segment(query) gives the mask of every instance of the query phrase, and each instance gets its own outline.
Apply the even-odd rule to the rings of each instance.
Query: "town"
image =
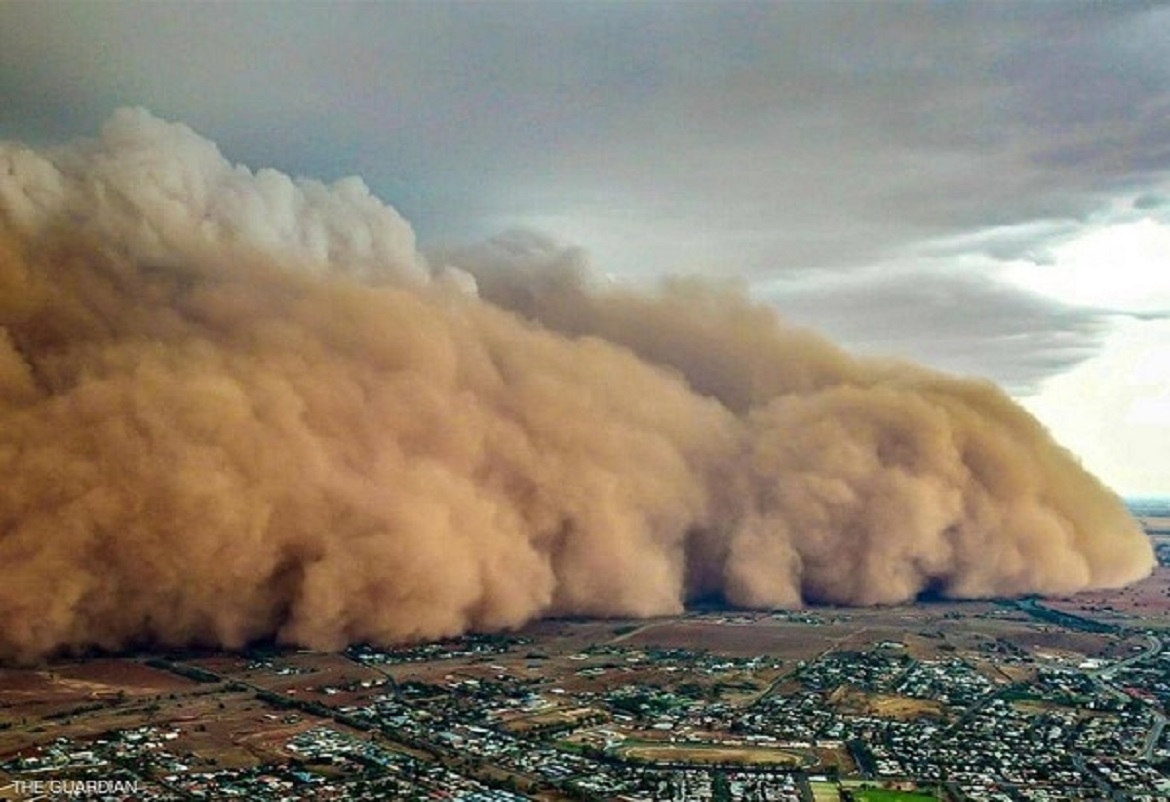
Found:
[[[844,800],[1153,800],[1170,798],[1170,637],[1164,632],[1170,572],[1163,568],[1132,589],[1059,600],[932,602],[901,607],[753,612],[702,608],[674,618],[626,621],[550,620],[513,633],[477,635],[392,649],[364,645],[326,654],[262,645],[237,653],[187,651],[60,661],[40,668],[0,668],[0,799],[496,800],[709,800],[716,802],[840,802]]]

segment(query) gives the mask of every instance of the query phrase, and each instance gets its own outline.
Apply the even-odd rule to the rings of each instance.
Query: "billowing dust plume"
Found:
[[[0,660],[28,660],[61,651],[153,644],[241,645],[261,637],[326,649],[361,640],[383,643],[513,627],[541,615],[642,616],[678,612],[689,599],[716,596],[747,607],[896,603],[928,590],[955,597],[1068,592],[1135,581],[1153,566],[1150,545],[1119,502],[1001,391],[910,366],[859,360],[731,291],[678,281],[650,295],[593,287],[574,254],[530,237],[507,237],[464,251],[422,258],[407,223],[353,178],[329,185],[233,166],[206,139],[140,110],[122,110],[97,139],[48,152],[0,144]]]

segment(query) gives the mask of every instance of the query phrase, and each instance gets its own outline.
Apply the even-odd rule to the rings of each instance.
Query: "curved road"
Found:
[[[1101,680],[1113,694],[1129,701],[1129,695],[1112,683],[1113,676],[1118,670],[1131,665],[1155,658],[1161,653],[1164,644],[1159,637],[1147,634],[1147,645],[1144,651],[1124,659],[1112,665],[1089,672]],[[1162,734],[1170,720],[1160,708],[1153,704],[1147,704],[1154,721],[1148,733],[1138,757],[1148,762],[1152,760],[1153,754]]]

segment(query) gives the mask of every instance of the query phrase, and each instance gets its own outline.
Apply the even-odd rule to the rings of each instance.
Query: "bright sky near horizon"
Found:
[[[116,107],[132,104],[193,127],[236,162],[329,180],[356,173],[412,222],[424,247],[479,240],[510,228],[533,229],[586,249],[598,271],[624,282],[676,273],[699,273],[739,281],[790,319],[820,329],[854,351],[897,355],[1001,383],[1106,482],[1125,495],[1170,495],[1170,47],[1170,7],[1159,3],[731,3],[697,2],[254,3],[228,4],[32,2],[0,3],[0,137],[41,145],[94,135]]]

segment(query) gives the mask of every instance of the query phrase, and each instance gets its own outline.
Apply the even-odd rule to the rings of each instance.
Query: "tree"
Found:
[[[732,796],[730,786],[726,776],[723,772],[716,772],[712,779],[712,802],[732,802]]]

